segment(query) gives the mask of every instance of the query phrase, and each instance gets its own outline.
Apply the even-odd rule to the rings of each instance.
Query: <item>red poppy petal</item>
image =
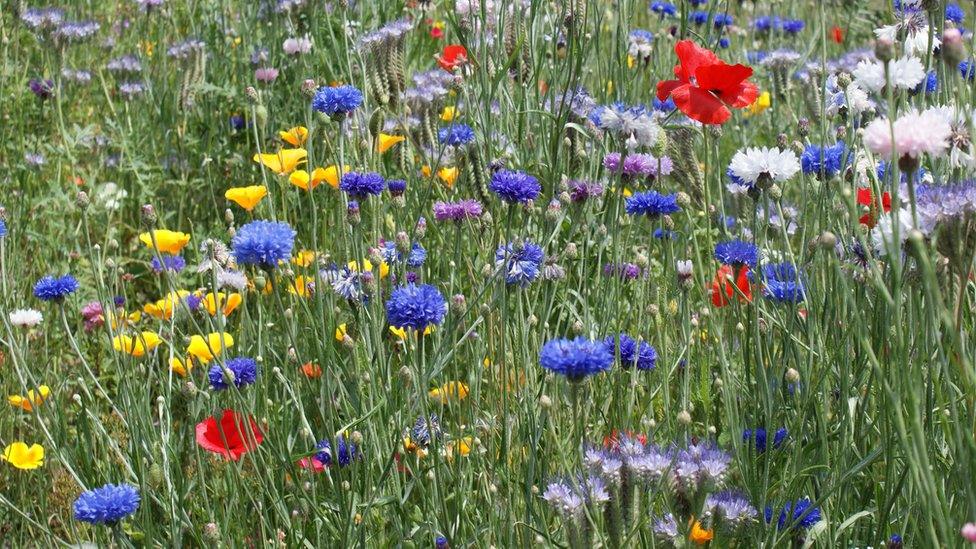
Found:
[[[857,189],[856,200],[858,205],[869,206],[872,204],[872,190],[868,187],[861,187]]]
[[[675,46],[675,51],[680,63],[674,70],[676,76],[684,82],[689,82],[691,77],[695,75],[700,66],[721,62],[714,53],[707,49],[700,47],[690,40],[681,40]]]
[[[683,86],[673,90],[671,95],[677,108],[690,118],[704,124],[722,124],[731,117],[731,111],[714,95],[701,89],[691,86]]]
[[[721,62],[703,66],[698,68],[695,74],[697,87],[712,91],[717,94],[724,95],[723,100],[730,103],[737,96],[741,86],[753,73],[753,69],[742,64],[730,65]]]
[[[759,90],[757,86],[750,82],[743,82],[736,91],[726,94],[724,92],[721,98],[733,108],[743,108],[747,107],[755,102],[759,94]]]
[[[887,213],[891,211],[891,196],[889,192],[882,192],[882,206],[885,212]]]
[[[216,430],[216,421],[211,417],[196,425],[196,440],[199,446],[205,450],[223,455],[228,458],[229,454],[222,444],[214,443],[211,436],[212,430]]]
[[[685,86],[689,85],[678,80],[658,81],[657,88],[657,97],[659,101],[665,101],[672,93],[675,89],[681,86]]]

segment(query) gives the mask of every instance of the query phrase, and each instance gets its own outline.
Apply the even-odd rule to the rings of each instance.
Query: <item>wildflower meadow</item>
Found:
[[[8,0],[0,9],[0,505],[1,547],[492,547],[934,548],[976,545],[976,87],[976,1],[909,0]]]

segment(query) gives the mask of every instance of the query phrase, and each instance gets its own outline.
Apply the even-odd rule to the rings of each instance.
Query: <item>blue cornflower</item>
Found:
[[[726,13],[716,13],[713,18],[713,26],[718,29],[728,26],[734,25],[734,17]]]
[[[708,4],[708,0],[690,0],[691,5],[694,7],[697,7]]]
[[[640,370],[653,370],[655,367],[657,355],[656,351],[653,346],[643,341],[638,342],[626,334],[621,333],[618,338],[611,336],[606,337],[603,342],[611,354],[616,355],[616,349],[619,344],[619,354],[622,367],[628,368],[635,366]]]
[[[350,465],[354,460],[363,459],[358,447],[353,442],[348,441],[344,436],[340,435],[335,438],[335,450],[328,439],[324,439],[317,444],[318,451],[315,455],[316,459],[325,466],[338,465],[342,467]]]
[[[884,182],[888,168],[888,163],[882,159],[876,166],[876,175],[879,180],[880,181]],[[915,182],[920,182],[925,178],[927,171],[924,167],[919,167],[914,173]],[[900,181],[906,184],[908,180],[907,175],[904,171],[900,171]]]
[[[441,324],[447,312],[447,304],[443,296],[438,289],[431,285],[408,284],[394,289],[386,303],[387,321],[392,326],[403,329],[410,328],[418,331],[422,331],[429,326]]]
[[[754,244],[739,240],[732,240],[717,244],[715,248],[714,257],[723,264],[738,267],[744,265],[751,267],[755,267],[758,262],[759,256],[758,248]]]
[[[113,525],[122,519],[136,512],[140,503],[140,494],[136,487],[126,484],[106,484],[104,486],[83,492],[73,504],[74,519],[96,525],[100,524]]]
[[[665,240],[669,239],[672,240],[676,240],[678,236],[676,232],[661,228],[656,228],[652,234],[655,239]]]
[[[269,270],[275,268],[279,262],[286,261],[290,258],[296,232],[287,223],[262,220],[257,220],[244,225],[238,229],[231,242],[235,259],[239,265],[252,265]]]
[[[647,191],[633,194],[632,196],[627,198],[625,202],[626,212],[631,215],[645,215],[651,217],[657,217],[661,215],[673,214],[681,210],[677,203],[677,194],[663,195],[655,191]]]
[[[69,295],[73,293],[78,289],[79,285],[76,279],[71,274],[66,274],[60,277],[46,276],[38,280],[35,284],[33,290],[34,296],[44,301],[52,301],[59,302]]]
[[[665,16],[675,16],[677,13],[677,8],[673,3],[657,0],[650,2],[650,10],[654,13],[659,14],[662,18]]]
[[[0,219],[0,238],[4,238],[7,234],[7,227],[5,221],[2,219]]]
[[[787,525],[796,528],[807,529],[819,522],[821,519],[821,513],[819,508],[813,506],[811,501],[807,498],[803,498],[793,502],[787,502],[780,511],[777,523],[777,529],[784,529]],[[771,507],[765,507],[765,518],[767,523],[771,522],[773,512]]]
[[[754,430],[750,429],[744,429],[742,437],[744,442],[754,441],[754,445],[757,452],[762,453],[767,450],[767,434],[766,429],[761,427]],[[773,440],[773,448],[779,448],[788,436],[788,431],[784,426],[776,430]]]
[[[346,115],[361,106],[363,102],[363,95],[361,91],[355,87],[350,85],[345,85],[336,87],[320,87],[316,92],[312,100],[312,108],[331,117],[338,117]]]
[[[574,339],[559,339],[551,340],[544,344],[540,352],[540,365],[544,368],[553,372],[567,377],[569,381],[580,381],[586,377],[610,369],[614,360],[614,356],[602,342],[590,340],[583,337],[578,337]]]
[[[805,299],[805,290],[802,275],[792,263],[785,262],[765,265],[762,270],[764,285],[764,293],[767,298],[780,302],[800,303]]]
[[[231,125],[232,130],[237,131],[243,130],[247,127],[247,123],[245,117],[241,115],[232,115],[229,119],[230,127]]]
[[[971,60],[966,60],[959,63],[958,68],[961,75],[967,80],[972,81],[976,78],[976,64]]]
[[[901,535],[897,534],[892,534],[889,539],[887,544],[886,549],[903,549],[903,540]]]
[[[958,26],[965,20],[965,12],[958,4],[953,2],[946,5],[945,12],[945,19],[954,23]]]
[[[435,540],[435,549],[449,549],[449,543],[447,538],[443,536],[438,536]]]
[[[238,388],[253,384],[256,380],[259,370],[259,366],[255,360],[247,357],[237,357],[226,361],[224,365],[214,364],[210,369],[208,375],[211,387],[216,390],[222,390],[227,389],[229,385],[225,378],[225,369],[231,372],[233,376],[232,383]]]
[[[535,177],[520,171],[503,170],[498,171],[493,174],[489,185],[489,190],[498,195],[503,201],[511,204],[518,203],[524,203],[537,198],[541,191],[541,186]]]
[[[785,33],[790,34],[797,34],[802,31],[805,27],[805,21],[798,19],[794,19],[792,20],[786,20],[782,22],[782,29]]]
[[[729,48],[731,44],[730,40],[726,37],[723,37],[719,39],[718,44],[719,48],[725,49]]]
[[[672,98],[669,96],[665,101],[661,101],[655,97],[652,101],[652,105],[655,110],[661,112],[670,112],[676,109],[676,106]]]
[[[185,268],[186,263],[183,257],[178,255],[171,256],[165,254],[162,258],[162,262],[155,256],[151,261],[151,267],[155,272],[160,273],[164,271],[179,272]]]
[[[762,16],[755,19],[753,23],[753,27],[756,31],[763,32],[767,32],[771,30],[779,30],[781,27],[781,21],[779,17]]]
[[[926,93],[935,93],[938,89],[938,79],[936,71],[932,70],[927,75],[924,84]]]
[[[380,174],[373,172],[359,173],[361,172],[350,172],[343,175],[340,184],[340,189],[348,194],[355,199],[360,200],[365,200],[371,195],[380,195],[386,186],[386,182]]]
[[[812,174],[817,176],[822,179],[828,179],[838,173],[844,166],[846,150],[846,144],[842,141],[838,141],[835,145],[828,147],[812,144],[807,146],[801,156],[801,163],[802,169],[805,174]],[[850,158],[845,159],[849,162]]]
[[[427,253],[423,246],[416,242],[412,244],[410,252],[408,255],[406,263],[409,268],[417,268],[423,265],[427,257]]]
[[[694,24],[699,26],[707,23],[708,19],[708,12],[704,11],[694,11],[690,17],[690,21]]]
[[[399,196],[403,195],[406,189],[407,185],[406,181],[401,179],[393,179],[391,180],[387,180],[386,185],[388,190],[392,196]]]
[[[510,243],[499,247],[495,252],[496,266],[505,266],[506,280],[507,284],[526,287],[539,276],[541,265],[544,259],[544,252],[540,247],[528,240],[523,243]]]
[[[454,123],[450,125],[439,129],[438,134],[439,143],[454,146],[461,146],[471,142],[475,139],[475,134],[473,129],[469,125],[461,123]]]

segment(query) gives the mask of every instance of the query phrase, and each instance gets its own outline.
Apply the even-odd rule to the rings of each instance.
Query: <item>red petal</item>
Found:
[[[697,87],[689,86],[682,86],[672,91],[671,95],[677,108],[690,118],[704,124],[722,124],[731,117],[731,111],[714,95]]]
[[[695,75],[699,67],[710,64],[719,63],[721,62],[715,54],[709,50],[698,46],[692,40],[681,40],[675,46],[675,51],[680,63],[674,70],[676,76],[683,82],[689,82],[691,77]]]
[[[882,206],[885,212],[887,213],[891,211],[891,196],[889,192],[883,192],[882,197]]]
[[[657,97],[659,101],[665,101],[677,87],[690,85],[677,80],[658,81],[657,88]]]
[[[744,108],[754,103],[759,95],[759,90],[757,86],[750,82],[745,82],[740,85],[738,90],[729,95],[734,98],[730,101],[725,101],[734,108]]]
[[[857,193],[856,198],[857,204],[865,206],[872,206],[872,192],[871,188],[867,187],[862,187],[857,189]]]
[[[700,88],[710,91],[720,97],[724,102],[740,108],[747,106],[753,102],[758,94],[758,90],[753,84],[743,82],[754,72],[751,68],[740,64],[730,65],[723,63],[716,64],[699,67],[696,73],[696,85]],[[739,105],[742,101],[748,99],[746,103]]]

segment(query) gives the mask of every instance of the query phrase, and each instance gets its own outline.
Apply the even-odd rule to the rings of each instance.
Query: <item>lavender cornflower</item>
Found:
[[[334,292],[341,297],[349,301],[359,301],[365,297],[362,286],[362,277],[360,273],[346,268],[339,270],[334,268],[324,270],[320,272],[321,278],[329,282]]]
[[[289,38],[284,41],[282,47],[285,54],[295,56],[309,53],[312,47],[312,43],[310,39],[306,37],[300,37],[298,38]]]
[[[594,198],[602,195],[604,191],[603,186],[597,182],[581,180],[572,180],[567,184],[572,202],[577,203],[584,202],[591,198]]]
[[[24,11],[21,15],[21,19],[32,31],[46,31],[55,29],[64,20],[64,14],[63,10],[56,8],[44,8],[40,9],[32,8]]]
[[[118,85],[118,92],[124,100],[130,100],[142,94],[145,90],[144,86],[141,82],[137,82],[124,82]]]
[[[521,171],[512,171],[503,169],[497,171],[492,175],[489,190],[496,194],[505,202],[510,204],[525,203],[538,197],[541,191],[541,186],[536,178]]]
[[[279,74],[278,69],[271,67],[263,67],[255,70],[254,75],[255,79],[259,82],[266,83],[270,83],[274,82],[277,78]]]
[[[674,517],[670,512],[653,521],[652,530],[656,539],[663,544],[670,546],[677,547],[682,540],[679,532],[677,523]]]
[[[259,46],[256,46],[250,55],[250,64],[256,67],[263,64],[267,63],[270,59],[270,52],[268,48]]]
[[[84,85],[90,82],[92,78],[91,72],[86,70],[77,70],[65,67],[61,71],[61,75],[64,80]]]
[[[517,285],[521,287],[526,287],[539,276],[540,267],[545,258],[543,250],[535,244],[529,241],[521,243],[511,243],[500,246],[495,252],[495,261],[496,267],[504,266],[506,279],[506,283],[510,285]]]
[[[188,59],[197,52],[203,52],[206,48],[206,43],[201,40],[194,38],[189,38],[174,44],[167,48],[167,56],[174,59],[180,60],[184,60]]]
[[[458,223],[466,220],[479,218],[483,212],[483,207],[481,203],[473,199],[464,199],[457,202],[445,202],[439,201],[434,203],[433,210],[435,220],[440,221],[454,221]]]

